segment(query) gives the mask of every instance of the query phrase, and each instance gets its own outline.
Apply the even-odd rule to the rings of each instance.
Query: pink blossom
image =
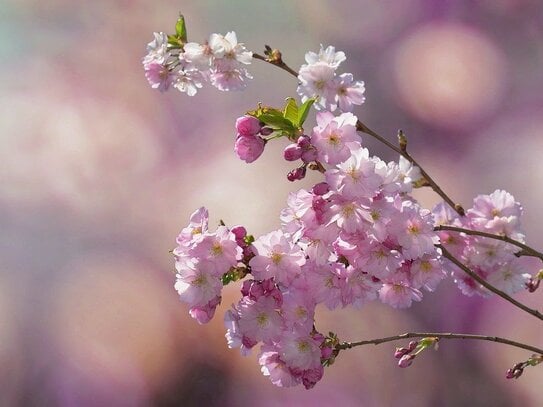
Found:
[[[410,307],[413,301],[421,301],[422,297],[422,293],[417,289],[411,287],[407,284],[403,282],[396,282],[394,283],[385,283],[379,291],[379,297],[382,302],[391,306],[394,308],[405,308]]]
[[[201,261],[195,263],[191,261],[180,260],[176,262],[177,273],[175,287],[179,295],[181,300],[187,303],[192,307],[203,307],[216,297],[220,295],[222,288],[222,283],[215,270],[215,266],[210,261]]]
[[[275,299],[271,297],[263,296],[254,301],[244,297],[238,304],[237,309],[240,317],[238,322],[240,331],[244,336],[254,341],[260,341],[269,342],[278,340],[282,334],[284,325],[283,319],[279,313]]]
[[[352,112],[354,105],[361,105],[366,100],[364,95],[365,89],[364,82],[360,81],[354,81],[352,73],[344,73],[337,78],[336,90],[339,109],[343,112]]]
[[[245,137],[247,136],[238,136],[236,140],[235,147],[234,149],[239,158],[248,163],[255,161],[263,153],[265,145],[265,141],[261,137],[257,136]]]
[[[167,91],[172,84],[176,81],[177,75],[173,72],[168,69],[168,67],[161,63],[154,61],[144,65],[145,75],[149,83],[153,89],[156,89],[162,92]]]
[[[344,113],[337,117],[328,112],[321,112],[317,114],[317,125],[313,130],[311,137],[311,142],[318,151],[318,159],[331,165],[336,165],[348,159],[351,154],[351,149],[355,149],[359,147],[359,137],[356,131],[357,117],[349,113]]]
[[[189,252],[191,256],[200,260],[204,259],[213,264],[220,274],[227,272],[230,267],[236,266],[238,262],[242,257],[242,250],[238,245],[234,234],[229,231],[225,226],[219,226],[215,234],[207,234],[198,242],[194,246]]]
[[[317,99],[314,105],[318,110],[335,110],[336,106],[335,98],[336,97],[335,68],[324,62],[317,62],[314,64],[301,66],[298,76],[300,82],[297,91],[301,98],[304,102],[310,98],[314,97]]]
[[[258,238],[253,244],[256,255],[250,261],[251,273],[258,279],[265,279],[273,277],[279,282],[287,284],[295,278],[300,272],[300,268],[305,262],[305,256],[299,247],[291,242],[283,232],[278,230]]]
[[[320,348],[321,341],[315,339],[307,334],[301,334],[295,331],[291,332],[285,332],[278,344],[280,356],[287,366],[296,371],[300,371],[317,368],[320,364],[321,351]]]
[[[380,186],[383,180],[379,175],[375,173],[375,162],[369,159],[369,153],[367,149],[360,147],[351,151],[351,155],[348,159],[337,165],[335,169],[330,169],[325,172],[326,180],[332,189],[341,193],[344,198],[349,199],[366,197],[371,198],[377,195]]]

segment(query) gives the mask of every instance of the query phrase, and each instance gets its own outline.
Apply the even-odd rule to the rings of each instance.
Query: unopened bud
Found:
[[[320,196],[324,195],[330,191],[330,189],[329,184],[325,182],[321,182],[313,186],[312,190],[313,194]]]
[[[303,151],[301,147],[300,149],[300,146],[296,144],[289,144],[285,149],[283,153],[285,160],[290,161],[295,161],[301,158]]]
[[[400,368],[404,368],[409,367],[412,363],[416,356],[417,355],[410,354],[406,354],[399,359],[398,365]]]
[[[306,168],[307,167],[303,166],[294,169],[287,174],[287,179],[292,182],[296,180],[300,180],[304,178],[306,174]]]
[[[409,350],[407,348],[401,347],[400,348],[396,348],[394,355],[395,358],[398,359],[402,358],[404,356],[409,353]]]

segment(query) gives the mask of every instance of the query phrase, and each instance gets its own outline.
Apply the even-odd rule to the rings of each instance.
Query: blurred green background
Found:
[[[393,140],[399,127],[407,133],[411,152],[452,196],[469,208],[474,195],[502,188],[512,192],[525,208],[524,224],[529,244],[543,248],[541,210],[543,199],[543,3],[539,0],[448,0],[150,1],[7,0],[0,7],[0,255],[0,406],[462,406],[537,406],[543,403],[540,390],[543,368],[530,368],[519,381],[505,381],[505,370],[528,356],[525,352],[494,344],[442,342],[438,352],[427,352],[408,369],[398,369],[392,356],[394,344],[355,349],[342,354],[313,390],[276,388],[260,373],[255,354],[246,358],[226,346],[221,314],[240,296],[236,287],[228,287],[214,321],[198,327],[174,292],[173,260],[168,252],[192,211],[203,204],[210,209],[212,223],[243,224],[256,235],[275,229],[288,192],[311,184],[311,179],[293,185],[284,178],[291,166],[282,159],[282,142],[272,143],[258,162],[248,166],[233,155],[234,119],[260,102],[279,106],[287,96],[295,96],[296,79],[257,60],[249,67],[255,78],[244,93],[222,93],[209,86],[192,99],[173,90],[163,95],[149,88],[140,62],[154,31],[172,32],[179,11],[186,17],[190,40],[201,42],[212,32],[235,30],[248,49],[261,53],[265,43],[280,49],[286,62],[297,70],[307,50],[318,50],[319,44],[336,46],[348,56],[341,69],[366,82],[367,102],[354,112],[368,125]],[[399,312],[376,302],[361,309],[317,313],[319,331],[335,330],[342,340],[359,340],[415,330],[456,331],[504,336],[538,345],[543,341],[542,327],[498,298],[465,298],[449,280],[411,309]],[[363,140],[372,152],[388,160],[398,158],[368,137]],[[517,296],[529,305],[540,308],[541,292]],[[427,205],[437,202],[431,191],[417,191],[417,198]]]

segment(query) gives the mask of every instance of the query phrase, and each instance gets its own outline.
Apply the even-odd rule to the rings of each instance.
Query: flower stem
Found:
[[[540,252],[524,244],[505,235],[498,235],[485,232],[458,227],[446,225],[439,225],[434,228],[435,231],[452,231],[456,232],[463,233],[470,235],[480,236],[502,241],[516,246],[522,249],[522,251],[516,254],[527,256],[537,257],[543,260],[543,253]]]
[[[435,247],[441,248],[443,257],[448,259],[485,288],[499,296],[517,307],[543,321],[543,315],[537,310],[530,308],[522,303],[516,300],[504,292],[496,288],[483,279],[469,268],[457,259],[442,245],[439,244]]]
[[[457,339],[478,340],[495,342],[505,344],[533,352],[543,355],[543,350],[536,347],[501,337],[482,335],[450,333],[436,333],[428,332],[424,333],[416,332],[411,332],[388,337],[352,342],[343,342],[338,344],[335,348],[337,351],[349,349],[359,346],[368,345],[378,345],[384,343],[396,341],[411,338],[422,338],[431,337],[443,339]]]

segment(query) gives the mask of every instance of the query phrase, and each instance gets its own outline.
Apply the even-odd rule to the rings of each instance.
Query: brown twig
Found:
[[[521,303],[502,291],[496,288],[483,279],[469,268],[457,259],[442,245],[439,244],[435,246],[442,250],[442,255],[453,263],[472,278],[484,287],[490,291],[504,299],[517,307],[543,321],[543,315],[537,310],[530,308],[522,303]]]
[[[446,225],[439,225],[434,228],[435,231],[451,231],[455,232],[464,233],[468,235],[472,235],[479,236],[502,241],[518,247],[523,250],[516,254],[527,256],[537,257],[543,260],[543,253],[540,252],[522,243],[507,236],[503,235],[498,235],[485,232],[458,227]]]
[[[358,346],[369,345],[378,345],[383,343],[401,340],[411,338],[425,338],[430,337],[444,339],[457,339],[478,340],[495,342],[505,344],[533,352],[543,355],[543,350],[536,347],[515,341],[500,337],[492,336],[469,334],[445,333],[427,333],[412,332],[388,337],[365,340],[354,342],[343,342],[335,346],[337,351],[348,349]]]

